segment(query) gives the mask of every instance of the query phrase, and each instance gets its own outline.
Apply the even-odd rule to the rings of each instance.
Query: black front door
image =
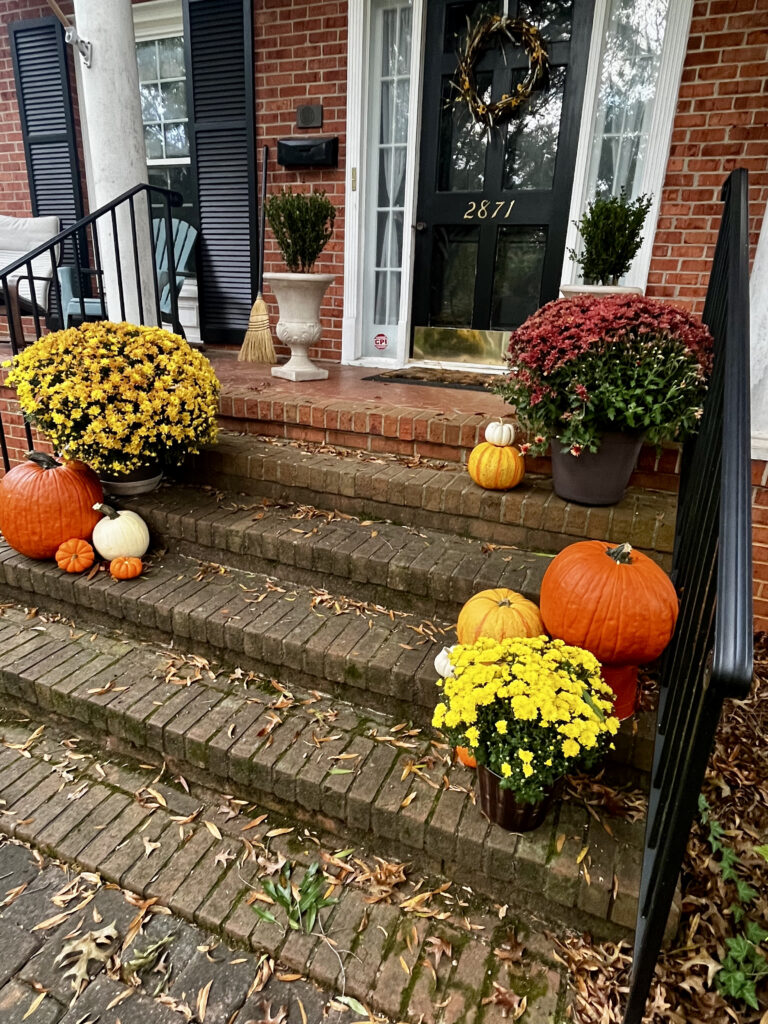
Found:
[[[592,18],[593,0],[512,0],[506,12],[501,0],[428,0],[413,304],[413,357],[487,363],[502,363],[507,333],[541,305],[557,296],[564,252]],[[456,104],[452,82],[468,22],[490,13],[510,13],[539,26],[549,56],[549,86],[533,94],[506,125],[488,131],[473,121],[465,103]],[[511,45],[487,49],[475,70],[479,95],[488,102],[511,92],[529,69],[524,49]]]

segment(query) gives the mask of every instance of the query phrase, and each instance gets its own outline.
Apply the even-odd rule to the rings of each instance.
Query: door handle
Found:
[[[413,226],[415,230],[421,232],[425,230],[427,226],[426,222],[422,221],[417,221],[415,225]]]

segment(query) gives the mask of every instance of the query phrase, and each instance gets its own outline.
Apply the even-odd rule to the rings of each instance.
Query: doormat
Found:
[[[406,367],[379,373],[362,379],[369,381],[383,382],[480,391],[485,391],[495,382],[499,380],[499,375],[493,374],[426,367]]]

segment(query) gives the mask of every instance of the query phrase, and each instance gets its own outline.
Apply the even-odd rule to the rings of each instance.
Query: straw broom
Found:
[[[264,145],[262,161],[262,188],[260,218],[260,240],[258,294],[251,311],[248,327],[238,357],[238,361],[243,361],[273,364],[277,361],[270,329],[270,324],[266,303],[262,296],[264,267],[267,173],[268,147]]]

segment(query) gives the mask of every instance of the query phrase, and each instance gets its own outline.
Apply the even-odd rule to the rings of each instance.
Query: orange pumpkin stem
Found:
[[[60,465],[53,457],[42,451],[33,450],[25,453],[25,458],[30,461],[36,464],[45,470],[56,468]]]
[[[614,560],[618,564],[631,564],[632,560],[632,548],[630,544],[625,542],[614,548],[610,549],[606,549],[606,554]]]

